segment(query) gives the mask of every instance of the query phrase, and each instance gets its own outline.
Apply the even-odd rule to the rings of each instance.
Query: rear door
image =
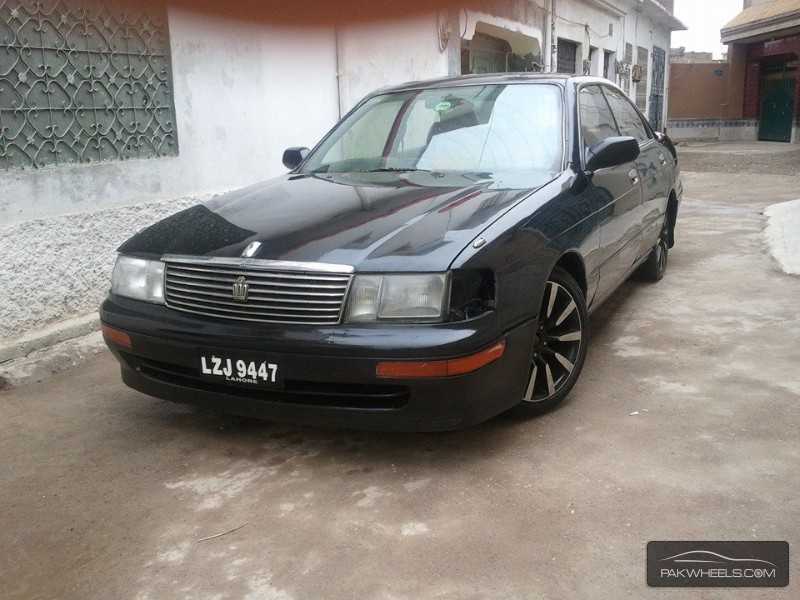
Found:
[[[655,137],[651,129],[646,123],[644,118],[629,99],[617,90],[608,86],[603,87],[622,136],[635,137],[639,143],[641,153],[636,162],[636,168],[642,182],[643,201],[637,213],[641,233],[640,242],[633,262],[648,254],[658,240],[663,225],[666,212],[670,179],[669,174],[673,166],[673,159],[670,153]]]
[[[600,239],[597,264],[599,273],[599,282],[595,301],[600,302],[616,289],[627,275],[635,261],[640,245],[640,211],[642,200],[641,184],[637,168],[633,161],[616,167],[598,170],[592,175],[590,192],[596,199],[596,205],[600,207],[599,216]],[[599,85],[592,84],[581,87],[579,93],[579,105],[584,161],[589,148],[609,137],[620,136],[620,131],[609,106]]]

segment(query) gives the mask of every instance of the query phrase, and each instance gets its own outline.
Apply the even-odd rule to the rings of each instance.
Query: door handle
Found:
[[[639,175],[638,170],[634,168],[634,169],[629,170],[628,175],[633,185],[637,185],[639,182]]]

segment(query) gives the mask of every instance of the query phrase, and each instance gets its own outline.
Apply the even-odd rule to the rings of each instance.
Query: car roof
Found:
[[[425,80],[413,81],[393,86],[388,86],[375,91],[375,95],[390,92],[400,92],[415,89],[432,89],[468,85],[483,85],[521,83],[556,83],[563,86],[570,81],[575,84],[590,82],[612,84],[608,79],[598,77],[580,76],[571,74],[553,73],[537,73],[520,72],[512,73],[477,74],[445,77]]]

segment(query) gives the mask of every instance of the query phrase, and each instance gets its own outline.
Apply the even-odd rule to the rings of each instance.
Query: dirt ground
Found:
[[[679,151],[684,170],[695,172],[710,171],[728,173],[746,173],[800,176],[800,145],[775,142],[728,143],[712,142],[695,142],[679,145]]]
[[[800,178],[747,173],[685,172],[686,191],[667,277],[657,285],[629,282],[593,318],[593,339],[581,381],[561,409],[528,421],[502,417],[468,431],[449,434],[401,435],[306,429],[216,416],[143,396],[124,387],[109,354],[46,381],[0,393],[0,595],[5,599],[265,599],[269,600],[568,599],[787,599],[800,597],[800,564],[794,557],[790,588],[765,590],[655,590],[645,586],[645,546],[649,540],[788,540],[796,556],[800,541],[800,279],[780,272],[763,245],[764,206],[800,197]],[[687,156],[685,166],[704,164],[707,159]]]

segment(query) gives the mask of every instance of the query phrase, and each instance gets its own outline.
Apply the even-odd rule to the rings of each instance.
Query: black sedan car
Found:
[[[622,92],[605,79],[553,75],[505,74],[461,77],[408,84],[376,92],[359,103],[313,149],[291,148],[283,155],[288,174],[219,197],[176,214],[138,233],[119,248],[111,290],[100,311],[105,339],[120,362],[124,383],[151,396],[247,415],[299,423],[392,430],[449,430],[475,424],[510,409],[536,413],[559,404],[579,378],[586,354],[588,314],[634,272],[654,282],[664,275],[682,192],[674,147],[666,136],[656,132]]]

